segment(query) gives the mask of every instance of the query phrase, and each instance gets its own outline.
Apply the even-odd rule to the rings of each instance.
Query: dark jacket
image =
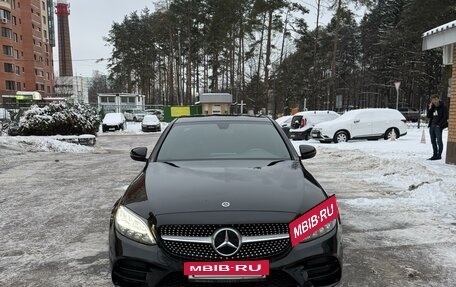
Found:
[[[448,110],[444,103],[440,100],[440,105],[436,108],[433,104],[430,110],[428,107],[427,114],[427,118],[429,118],[429,124],[428,126],[429,128],[432,124],[434,122],[443,129],[444,129],[449,126],[448,125]],[[437,111],[437,115],[434,115],[436,111]]]

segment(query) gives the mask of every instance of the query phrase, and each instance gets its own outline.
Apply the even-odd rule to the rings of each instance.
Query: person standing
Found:
[[[448,125],[448,112],[447,108],[438,95],[431,96],[431,100],[427,110],[427,118],[429,118],[429,130],[433,151],[433,156],[427,160],[440,160],[443,150],[442,132]]]

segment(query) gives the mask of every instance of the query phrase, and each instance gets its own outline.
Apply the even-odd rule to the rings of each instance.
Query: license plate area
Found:
[[[207,282],[221,281],[228,282],[233,282],[256,281],[264,279],[269,275],[270,271],[269,260],[259,260],[257,261],[230,261],[208,262],[184,262],[184,275],[188,276],[188,279],[192,281]]]
[[[237,276],[233,275],[229,276],[221,276],[213,275],[215,276],[205,275],[192,275],[188,276],[189,281],[196,282],[209,283],[214,282],[235,283],[243,282],[256,281],[260,281],[265,279],[266,277],[265,275],[261,275],[241,276]]]

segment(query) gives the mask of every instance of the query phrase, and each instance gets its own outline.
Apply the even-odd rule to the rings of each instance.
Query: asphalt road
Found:
[[[143,164],[129,159],[129,149],[138,146],[154,147],[158,134],[140,135],[111,135],[99,137],[94,152],[85,154],[61,153],[29,153],[14,151],[0,154],[0,286],[111,286],[108,257],[108,227],[110,210],[112,205],[142,168]],[[343,220],[345,254],[343,286],[456,286],[456,268],[444,260],[450,256],[456,256],[455,239],[455,229],[440,225],[437,218],[421,218],[420,225],[416,224],[416,217],[420,218],[419,210],[395,210],[387,213],[351,207],[344,204],[344,198],[380,197],[396,192],[385,186],[368,187],[356,175],[356,170],[346,171],[341,150],[339,154],[320,154],[306,164],[329,193],[335,193],[341,202],[340,207]],[[441,236],[433,242],[423,242],[413,233],[430,232],[440,226],[447,229],[448,238]],[[409,217],[414,217],[413,226],[407,222]],[[434,256],[441,253],[442,257]]]

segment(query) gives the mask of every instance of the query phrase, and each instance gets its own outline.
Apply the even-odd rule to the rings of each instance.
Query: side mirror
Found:
[[[146,162],[147,160],[147,148],[145,147],[139,147],[132,149],[130,153],[130,156],[133,160],[138,161]]]
[[[309,159],[315,157],[317,152],[316,151],[315,147],[308,145],[300,145],[299,148],[301,156],[301,159]]]

